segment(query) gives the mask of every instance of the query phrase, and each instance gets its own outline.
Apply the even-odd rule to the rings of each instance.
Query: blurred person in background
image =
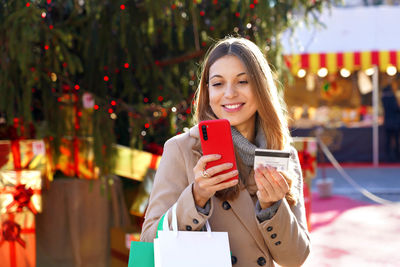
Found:
[[[395,79],[394,77],[389,79],[389,81],[383,89],[381,98],[384,111],[384,118],[385,140],[385,148],[388,158],[390,162],[400,161],[400,148],[399,144],[400,140],[400,107],[398,99],[396,97],[396,93],[398,89],[398,82],[399,78]]]

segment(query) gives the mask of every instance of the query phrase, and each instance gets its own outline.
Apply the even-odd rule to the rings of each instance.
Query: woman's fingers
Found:
[[[262,201],[266,203],[270,202],[274,202],[284,197],[288,191],[289,187],[286,181],[279,172],[272,168],[267,166],[259,166],[255,172],[255,178],[257,186],[259,190],[258,196],[260,201]]]

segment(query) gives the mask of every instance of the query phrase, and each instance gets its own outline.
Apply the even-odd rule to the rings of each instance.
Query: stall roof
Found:
[[[336,72],[342,68],[345,68],[351,71],[359,69],[365,69],[369,68],[373,65],[378,65],[381,70],[385,70],[389,66],[395,66],[400,71],[400,32],[399,28],[400,14],[400,6],[373,6],[371,7],[339,8],[326,9],[320,16],[320,20],[326,27],[305,26],[299,27],[293,33],[289,32],[285,33],[282,39],[286,61],[293,72],[296,73],[301,68],[313,72],[317,72],[320,68],[325,67],[331,72]]]

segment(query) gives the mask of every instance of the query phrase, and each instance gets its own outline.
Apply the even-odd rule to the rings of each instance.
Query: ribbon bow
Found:
[[[26,188],[24,184],[20,184],[15,187],[15,192],[14,190],[13,195],[14,201],[10,203],[7,207],[9,210],[12,206],[17,205],[17,212],[21,212],[24,207],[28,207],[34,214],[37,214],[37,211],[31,202],[31,198],[34,192],[31,188]]]
[[[2,239],[0,242],[0,244],[4,242],[4,241],[17,242],[24,248],[25,248],[25,241],[21,239],[20,235],[21,233],[21,229],[20,225],[11,220],[6,220],[6,221],[2,223]]]

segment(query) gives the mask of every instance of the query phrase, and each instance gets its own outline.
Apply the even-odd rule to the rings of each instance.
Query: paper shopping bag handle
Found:
[[[176,216],[177,203],[175,203],[172,207],[172,229],[176,235],[178,234],[177,215]],[[163,222],[163,231],[170,231],[169,226],[168,220],[169,210],[166,211]],[[206,224],[207,231],[209,235],[210,237],[211,235],[211,228],[209,223],[207,219]]]

